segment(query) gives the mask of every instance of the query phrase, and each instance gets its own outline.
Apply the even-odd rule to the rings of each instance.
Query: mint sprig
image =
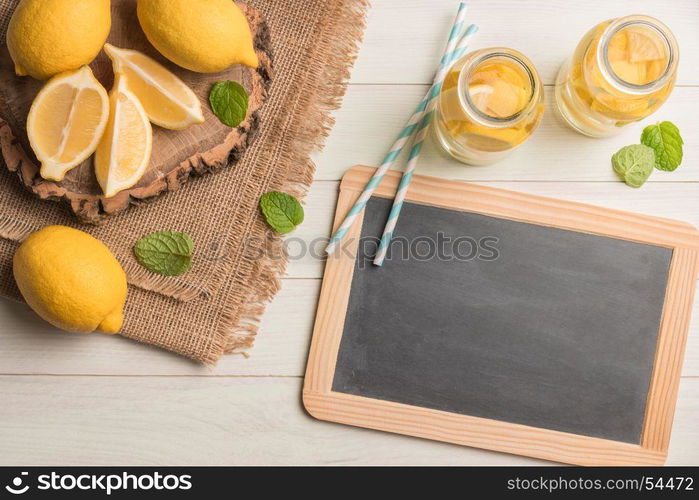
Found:
[[[641,143],[624,147],[612,156],[612,165],[614,170],[627,185],[634,187],[639,187],[644,184],[652,172],[654,168],[666,171],[673,171],[681,164],[683,156],[683,140],[677,127],[668,120],[644,127],[641,137]]]
[[[652,148],[641,144],[634,144],[636,145],[625,146],[612,156],[612,161],[613,169],[626,184],[632,187],[639,187],[644,184],[652,172],[655,164],[655,154]]]
[[[240,83],[232,81],[222,81],[215,84],[210,92],[209,99],[213,113],[218,117],[221,122],[230,127],[236,127],[245,120],[247,113],[249,97],[243,86]]]
[[[179,276],[189,271],[192,265],[192,257],[194,249],[194,242],[188,234],[180,232],[166,231],[160,231],[146,235],[137,242],[133,249],[137,260],[142,266],[155,273],[167,276]]]
[[[304,212],[303,208],[297,199],[292,196],[282,192],[274,191],[263,194],[260,200],[260,207],[267,222],[275,231],[281,234],[285,234],[290,232],[303,222],[304,218]]]
[[[672,123],[668,121],[664,121],[656,124],[647,126],[643,131],[641,137],[641,143],[653,149],[655,153],[655,167],[660,170],[669,171],[674,171],[681,164],[683,156],[683,140],[677,127]]]

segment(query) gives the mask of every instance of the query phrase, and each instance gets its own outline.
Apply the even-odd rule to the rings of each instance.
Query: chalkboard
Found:
[[[365,209],[362,235],[332,390],[440,410],[639,444],[671,258],[671,249],[475,214],[409,203],[405,204],[385,267],[371,266],[376,246],[371,237],[381,234],[392,200],[372,198]],[[460,238],[462,245],[444,244],[439,253],[437,240],[453,242]]]
[[[309,413],[319,419],[576,464],[589,465],[651,465],[663,463],[667,455],[683,357],[699,267],[699,232],[687,223],[448,180],[414,175],[386,263],[378,269],[371,262],[401,176],[392,172],[385,176],[357,222],[349,229],[341,249],[327,259],[304,383],[303,402]],[[375,171],[367,167],[353,167],[342,180],[335,221],[337,227]]]

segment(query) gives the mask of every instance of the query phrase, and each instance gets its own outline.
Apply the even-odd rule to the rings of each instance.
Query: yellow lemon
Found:
[[[87,65],[78,70],[57,75],[47,82],[33,101],[27,120],[27,133],[32,148],[41,164],[40,174],[45,179],[61,181],[69,170],[86,160],[96,149],[107,125],[109,114],[109,100],[106,90],[96,79]]]
[[[44,80],[59,73],[71,71],[88,64],[96,57],[107,39],[111,26],[110,0],[21,0],[10,21],[7,33],[7,46],[15,66],[16,73],[21,76],[29,75],[37,79]]]
[[[178,77],[154,60],[142,53],[134,50],[120,49],[108,43],[103,48],[112,61],[115,74],[124,79],[127,88],[138,98],[151,122],[164,128],[178,130],[186,128],[193,124],[204,122],[204,117],[199,99],[193,91]]]
[[[254,68],[258,67],[258,59],[253,46],[252,36],[246,17],[232,0],[138,0],[137,13],[140,24],[149,41],[164,56],[181,67],[200,73],[213,73],[222,71],[234,64],[244,64]]]
[[[94,161],[96,178],[106,197],[111,197],[123,190],[134,186],[144,174],[149,164],[152,150],[152,128],[144,108],[136,96],[126,88],[124,76],[117,74],[114,86],[110,93],[110,115],[106,130],[97,148]]]
[[[20,245],[13,258],[13,271],[19,290],[29,306],[42,318],[58,328],[72,332],[87,333],[97,330],[107,333],[118,333],[123,323],[123,309],[127,294],[126,276],[119,263],[108,248],[101,242],[87,233],[71,228],[57,225],[46,227],[32,234]]]

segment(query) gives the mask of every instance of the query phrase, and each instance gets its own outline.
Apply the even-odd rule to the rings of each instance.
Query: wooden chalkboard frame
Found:
[[[671,248],[673,252],[641,438],[639,445],[469,416],[331,391],[348,303],[362,223],[356,222],[347,235],[347,245],[328,259],[321,291],[303,389],[303,403],[308,412],[318,419],[561,462],[582,465],[655,465],[664,463],[667,455],[699,265],[699,231],[688,223],[471,184],[415,175],[407,199],[416,203],[470,212]],[[374,172],[373,167],[355,166],[343,176],[335,219],[335,228],[347,213]],[[400,172],[389,172],[374,195],[392,199],[400,179]]]

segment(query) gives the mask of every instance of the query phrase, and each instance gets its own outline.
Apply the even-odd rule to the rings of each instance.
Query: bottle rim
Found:
[[[473,58],[461,69],[457,87],[458,94],[461,106],[471,119],[482,125],[492,127],[508,127],[519,121],[530,114],[531,110],[537,105],[538,97],[541,92],[541,84],[536,70],[531,62],[522,54],[512,49],[499,47],[478,50],[466,55],[465,58]],[[512,60],[522,68],[529,79],[531,91],[526,105],[516,113],[510,116],[501,118],[489,115],[480,110],[471,99],[468,89],[468,84],[474,72],[483,62],[495,58],[506,58]]]
[[[654,93],[667,85],[675,73],[679,58],[679,49],[676,39],[668,27],[658,20],[649,16],[639,15],[631,15],[614,20],[606,27],[599,40],[598,45],[602,49],[597,51],[597,63],[604,78],[618,90],[627,94],[644,95]],[[634,84],[621,79],[612,69],[608,56],[609,45],[614,35],[630,26],[642,26],[650,29],[657,33],[667,49],[668,58],[666,66],[660,76],[654,80],[643,84]]]

